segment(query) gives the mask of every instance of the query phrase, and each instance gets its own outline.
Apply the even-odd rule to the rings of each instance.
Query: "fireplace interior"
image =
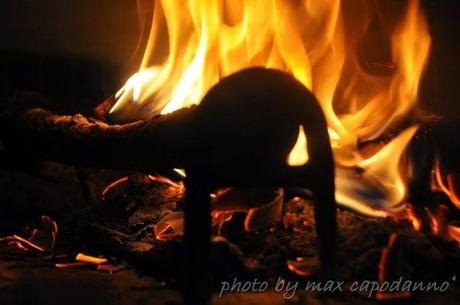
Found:
[[[456,1],[413,0],[293,1],[108,1],[19,1],[0,3],[0,29],[3,39],[0,51],[0,300],[3,304],[370,304],[383,303],[458,304],[460,296],[460,164],[457,157],[460,152],[460,113],[459,100],[460,6]]]

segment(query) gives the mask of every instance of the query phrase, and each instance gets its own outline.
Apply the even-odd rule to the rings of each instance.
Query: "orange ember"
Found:
[[[75,259],[78,262],[91,264],[98,265],[104,264],[108,262],[108,261],[106,258],[96,257],[88,255],[82,253],[78,253]]]
[[[25,238],[19,235],[15,234],[0,239],[0,243],[4,242],[8,242],[9,246],[13,247],[20,250],[25,251],[33,250],[46,253],[46,252],[50,252],[54,249],[56,238],[59,232],[58,226],[56,222],[48,216],[45,215],[41,217],[41,229],[33,229],[29,238]]]

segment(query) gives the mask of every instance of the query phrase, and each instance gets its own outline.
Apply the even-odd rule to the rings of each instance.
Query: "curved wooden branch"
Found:
[[[182,140],[193,109],[184,109],[165,116],[160,116],[148,121],[141,121],[120,125],[113,125],[78,114],[74,115],[61,115],[39,108],[30,108],[21,110],[7,111],[0,115],[0,138],[3,142],[4,150],[3,155],[26,160],[35,159],[52,161],[83,166],[127,170],[147,171],[151,169],[163,169],[183,166]]]

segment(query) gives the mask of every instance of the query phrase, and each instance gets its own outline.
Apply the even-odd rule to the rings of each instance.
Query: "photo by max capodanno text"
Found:
[[[362,295],[366,295],[370,298],[377,292],[399,293],[402,292],[443,292],[449,289],[452,283],[456,281],[456,276],[452,276],[451,281],[435,282],[422,282],[405,279],[401,276],[398,280],[380,282],[368,280],[348,282],[342,281],[311,281],[303,282],[286,280],[279,277],[275,282],[263,281],[256,279],[249,281],[241,281],[236,278],[231,281],[222,281],[220,287],[218,297],[221,298],[225,293],[238,292],[243,292],[262,293],[271,290],[273,290],[281,294],[284,299],[292,299],[296,293],[301,291],[338,293],[348,291],[358,293]]]

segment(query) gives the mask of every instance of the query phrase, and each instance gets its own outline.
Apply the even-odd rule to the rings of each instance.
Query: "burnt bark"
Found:
[[[179,167],[183,166],[183,141],[192,109],[184,109],[165,116],[160,116],[148,121],[140,121],[119,125],[108,124],[103,121],[84,116],[80,114],[70,115],[62,115],[40,108],[28,108],[20,109],[13,107],[3,112],[0,116],[0,136],[3,146],[1,151],[3,162],[8,164],[13,159],[24,162],[34,160],[46,160],[81,166],[127,170],[147,171]]]

